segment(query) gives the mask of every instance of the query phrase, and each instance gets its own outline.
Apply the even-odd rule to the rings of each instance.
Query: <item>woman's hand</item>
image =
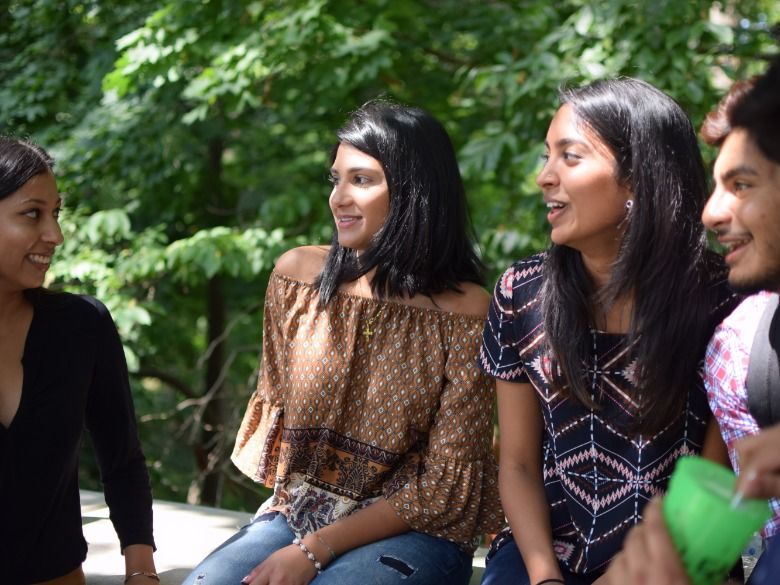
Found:
[[[276,551],[254,569],[241,581],[246,585],[307,585],[318,573],[313,563],[297,545],[290,545]]]
[[[623,549],[611,563],[606,573],[595,582],[599,585],[622,585],[631,584],[654,585],[689,585],[689,581],[663,519],[660,500],[654,500],[645,507],[643,522],[632,528],[624,542]]]

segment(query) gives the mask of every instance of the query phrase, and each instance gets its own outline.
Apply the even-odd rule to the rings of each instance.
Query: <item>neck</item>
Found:
[[[611,306],[607,308],[600,306],[595,308],[593,314],[594,325],[596,329],[610,333],[617,333],[624,334],[628,332],[630,328],[633,311],[633,299],[624,297],[616,300]]]
[[[0,323],[7,323],[19,314],[17,313],[29,303],[24,296],[23,291],[16,290],[11,292],[5,291],[0,292]]]
[[[629,330],[633,313],[633,298],[627,296],[616,299],[608,306],[594,306],[592,316],[593,324],[596,329],[611,333],[625,333]],[[605,253],[600,255],[588,254],[582,254],[583,263],[594,283],[597,291],[604,289],[611,279],[616,253]]]
[[[610,280],[613,268],[613,264],[615,259],[615,255],[605,256],[596,256],[581,254],[582,260],[585,268],[593,280],[597,290],[604,288]]]
[[[355,293],[361,296],[368,297],[373,297],[371,285],[376,269],[372,269],[371,271],[355,280],[353,282],[351,287]]]

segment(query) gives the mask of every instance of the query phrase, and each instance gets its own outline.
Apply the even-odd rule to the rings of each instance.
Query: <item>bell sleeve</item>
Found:
[[[492,451],[494,383],[478,369],[476,358],[482,321],[465,319],[454,324],[444,374],[444,379],[439,406],[428,434],[427,444],[414,456],[408,457],[386,489],[385,496],[396,512],[412,529],[455,542],[465,550],[474,550],[479,535],[497,531],[503,523],[503,514],[499,501],[497,478],[497,465]]]
[[[264,307],[262,353],[259,371],[257,388],[250,398],[244,417],[239,429],[231,459],[240,471],[255,481],[269,487],[273,487],[277,468],[283,423],[283,390],[285,382],[286,362],[284,354],[285,348],[282,332],[283,328],[284,281],[273,272],[269,281]]]

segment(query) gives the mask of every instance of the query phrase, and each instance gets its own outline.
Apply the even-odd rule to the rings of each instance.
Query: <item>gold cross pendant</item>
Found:
[[[374,333],[374,331],[370,329],[370,324],[367,324],[364,328],[362,332],[362,333],[368,341],[370,338]]]

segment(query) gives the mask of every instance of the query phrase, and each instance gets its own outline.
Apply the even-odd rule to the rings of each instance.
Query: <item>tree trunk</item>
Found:
[[[224,439],[225,404],[224,391],[224,380],[220,380],[220,375],[224,365],[224,341],[217,341],[207,362],[206,373],[206,387],[211,396],[203,411],[201,438],[202,460],[199,464],[203,474],[200,500],[202,504],[216,506],[220,502],[223,479],[218,463],[224,452],[220,447]],[[211,345],[225,330],[226,312],[221,280],[218,275],[209,280],[207,293],[208,307],[208,340]]]
[[[207,332],[207,347],[211,353],[207,356],[205,379],[205,391],[206,401],[201,412],[201,426],[197,443],[194,448],[199,474],[191,486],[187,502],[215,506],[219,506],[223,483],[223,479],[220,462],[225,453],[224,442],[226,407],[224,394],[225,384],[222,371],[225,366],[225,340],[221,339],[226,325],[226,306],[220,274],[216,274],[208,281],[206,294]],[[220,138],[214,138],[208,142],[208,154],[207,173],[203,181],[207,209],[219,210],[223,204],[222,159],[224,144]]]

